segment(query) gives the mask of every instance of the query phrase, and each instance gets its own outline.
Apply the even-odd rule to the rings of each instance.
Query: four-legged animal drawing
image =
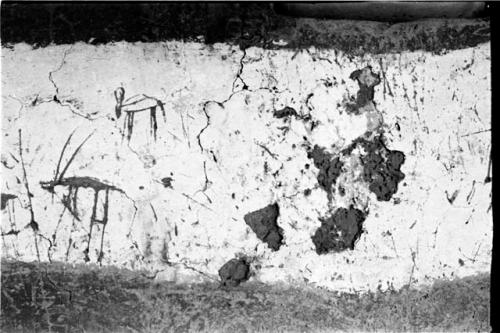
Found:
[[[124,122],[124,128],[123,133],[127,135],[127,140],[130,141],[132,134],[135,114],[140,112],[149,111],[150,119],[150,132],[156,141],[157,123],[156,112],[158,108],[161,110],[165,122],[166,118],[163,102],[153,97],[148,96],[144,94],[139,94],[125,99],[125,92],[124,88],[120,87],[114,91],[115,98],[117,103],[115,107],[115,113],[118,120],[124,111],[126,114]]]
[[[112,185],[106,183],[96,178],[86,176],[82,177],[75,176],[71,177],[64,177],[65,174],[78,152],[93,133],[88,136],[77,148],[70,157],[64,168],[60,171],[61,162],[65,151],[74,133],[74,131],[68,138],[62,149],[53,180],[40,182],[41,187],[53,194],[55,193],[55,187],[60,186],[69,188],[67,194],[63,195],[62,202],[64,206],[73,216],[76,220],[81,221],[77,206],[77,198],[79,189],[84,188],[93,190],[94,194],[87,246],[84,252],[86,262],[90,261],[89,254],[90,244],[92,237],[92,230],[95,223],[102,223],[102,231],[98,261],[100,263],[103,257],[103,245],[105,228],[108,222],[109,204],[109,195],[110,191],[115,191],[124,193],[124,191]],[[97,210],[100,192],[104,192],[103,216],[101,220],[97,218]]]

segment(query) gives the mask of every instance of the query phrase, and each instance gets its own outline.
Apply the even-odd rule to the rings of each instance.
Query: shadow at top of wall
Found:
[[[225,42],[245,48],[255,46],[271,49],[304,49],[313,46],[319,48],[331,48],[354,55],[423,50],[433,52],[471,47],[490,40],[489,18],[471,19],[440,19],[402,23],[337,20],[325,20],[285,16],[276,12],[272,3],[199,3],[195,2],[177,3],[67,3],[63,2],[45,3],[1,2],[1,36],[2,46],[9,47],[13,44],[25,42],[36,48],[54,44],[71,44],[79,41],[97,45],[115,41],[142,42],[154,42],[176,40],[203,42],[207,44]]]

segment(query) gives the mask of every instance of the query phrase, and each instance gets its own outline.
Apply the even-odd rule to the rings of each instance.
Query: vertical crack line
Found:
[[[205,181],[203,188],[192,195],[194,196],[196,193],[201,192],[202,192],[207,199],[210,204],[212,204],[212,200],[211,199],[206,193],[206,192],[208,189],[208,188],[212,183],[208,178],[206,167],[206,161],[204,161],[203,164],[204,173]]]
[[[247,84],[245,82],[242,78],[241,76],[243,71],[244,64],[243,63],[244,59],[246,56],[246,48],[243,48],[243,54],[239,62],[240,66],[238,71],[237,71],[235,80],[233,81],[232,90],[233,94],[235,91],[235,90],[236,83],[239,79],[243,85],[242,90],[247,90],[248,88]]]
[[[206,161],[204,161],[203,164],[205,180],[205,183],[202,191],[204,192],[205,191],[208,189],[209,184],[211,184],[211,183],[208,178],[206,168]]]
[[[205,115],[207,122],[205,126],[201,129],[197,136],[198,145],[203,153],[205,150],[201,142],[201,136],[206,129],[210,126],[210,117],[206,109],[207,107],[210,103],[214,103],[221,107],[222,108],[224,108],[224,104],[232,99],[235,95],[244,91],[254,92],[256,91],[265,90],[270,92],[274,94],[279,93],[283,93],[281,92],[289,90],[287,89],[286,89],[282,91],[273,91],[272,89],[268,88],[260,88],[253,90],[248,90],[248,87],[245,85],[246,88],[238,91],[233,91],[225,100],[221,101],[217,101],[213,100],[206,101],[201,105],[203,105],[202,110]]]
[[[55,88],[56,92],[55,97],[56,95],[56,98],[59,93],[59,89],[55,82],[53,78],[53,74],[61,70],[66,61],[66,57],[73,47],[73,45],[71,45],[68,49],[64,51],[63,56],[61,62],[57,68],[52,71],[50,71],[48,76],[49,80]]]
[[[56,239],[58,230],[62,221],[63,216],[67,208],[66,205],[64,205],[63,210],[58,219],[57,225],[56,226],[52,235],[52,241],[54,245],[54,246],[58,246],[57,245]]]
[[[49,238],[39,233],[38,236],[43,239],[47,241],[49,244],[49,246],[47,250],[47,256],[50,263],[52,263],[51,251],[53,247],[54,244],[53,243]]]
[[[484,181],[484,183],[488,183],[491,182],[491,176],[492,158],[492,148],[490,145],[490,153],[489,162],[488,164],[487,175]]]
[[[191,145],[187,129],[184,122],[184,118],[181,111],[179,114],[181,119],[181,123],[184,137],[187,141],[189,149],[191,146]]]
[[[206,101],[203,105],[202,109],[204,114],[205,114],[206,118],[207,121],[205,126],[201,129],[197,136],[197,138],[198,144],[201,150],[201,152],[204,152],[204,148],[201,142],[201,136],[205,130],[209,127],[210,123],[210,117],[206,109],[206,108],[211,101]]]
[[[21,117],[21,111],[24,109],[25,105],[20,99],[14,96],[10,95],[8,95],[8,97],[16,101],[20,104],[20,107],[18,111],[17,117],[14,119],[17,120]]]
[[[383,80],[383,91],[384,101],[386,98],[386,88],[387,86],[387,91],[390,96],[393,97],[394,97],[393,93],[386,76],[386,71],[384,68],[382,58],[379,58],[380,70]]]
[[[65,258],[65,262],[68,262],[69,255],[72,244],[73,244],[72,235],[75,230],[75,218],[73,215],[72,221],[72,225],[70,231],[70,233],[68,241],[68,245],[66,251]]]
[[[152,210],[155,221],[156,222],[158,222],[158,217],[155,210],[153,205],[152,204],[151,202],[150,204],[151,210]]]
[[[22,141],[22,130],[20,129],[18,130],[19,140],[19,150],[21,163],[23,172],[24,184],[27,192],[29,209],[30,211],[31,221],[34,221],[34,212],[32,206],[31,195],[32,195],[29,188],[29,184],[27,178],[27,174],[26,170],[23,156]]]
[[[38,225],[35,219],[34,211],[33,209],[31,197],[32,195],[30,191],[27,176],[22,150],[22,130],[20,129],[18,130],[19,138],[19,152],[23,171],[24,183],[27,192],[28,200],[28,205],[30,213],[30,222],[27,226],[31,227],[33,231],[34,235],[35,246],[37,255],[38,262],[40,262],[40,254],[39,250],[37,237],[38,229]]]
[[[49,101],[55,102],[64,107],[67,107],[74,114],[85,119],[94,120],[98,118],[92,118],[88,115],[82,114],[68,101],[61,101],[58,96],[59,94],[59,88],[54,80],[53,75],[62,69],[62,68],[66,62],[66,58],[69,53],[72,49],[74,45],[72,45],[64,51],[63,56],[61,62],[57,68],[49,72],[48,78],[51,83],[55,89],[55,94]],[[42,101],[43,103],[48,101]],[[36,103],[36,98],[35,101]]]

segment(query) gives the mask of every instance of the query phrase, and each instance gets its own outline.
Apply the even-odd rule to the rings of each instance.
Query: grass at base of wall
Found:
[[[215,284],[184,285],[153,281],[136,272],[111,267],[101,268],[93,266],[2,261],[1,292],[1,332],[10,332],[266,332],[396,331],[490,331],[489,321],[490,275],[485,274],[449,281],[437,281],[433,286],[419,290],[411,289],[363,294],[344,294],[311,288],[288,288],[258,283],[247,283],[234,288],[225,289]]]

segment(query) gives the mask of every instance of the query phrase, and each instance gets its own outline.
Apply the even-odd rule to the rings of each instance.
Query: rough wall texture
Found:
[[[130,43],[122,42],[97,46],[81,43],[33,49],[23,43],[2,49],[2,256],[24,260],[91,262],[152,270],[160,280],[191,281],[216,278],[222,266],[236,256],[251,266],[244,276],[266,282],[309,283],[337,290],[362,290],[428,283],[437,278],[469,275],[490,270],[492,230],[491,182],[485,181],[490,167],[490,45],[484,42],[437,54],[424,49],[410,52],[388,44],[390,30],[377,39],[383,47],[371,53],[329,47],[285,48],[241,47],[223,43],[211,45],[195,42]],[[417,28],[440,31],[443,23],[427,22]],[[475,25],[456,21],[456,32]],[[259,221],[247,222],[244,217],[257,214]],[[358,23],[354,26],[369,30],[375,25]],[[355,25],[345,21],[343,28],[347,32]],[[22,161],[25,165],[29,194],[26,189]],[[285,37],[272,45],[288,45]],[[316,30],[328,31],[325,26],[315,23]]]

